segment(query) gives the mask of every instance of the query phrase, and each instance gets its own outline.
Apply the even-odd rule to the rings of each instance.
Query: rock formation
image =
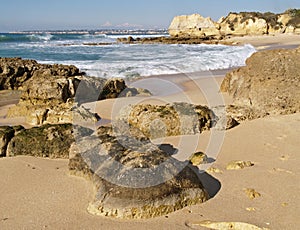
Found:
[[[174,37],[183,36],[201,37],[206,36],[215,36],[220,35],[220,31],[218,29],[218,25],[210,18],[205,18],[198,14],[194,14],[190,15],[184,15],[175,17],[172,21],[170,26],[169,27],[169,34]]]
[[[118,119],[124,121],[129,124],[137,128],[142,131],[144,135],[152,139],[168,136],[187,135],[198,134],[205,130],[209,129],[213,126],[217,119],[212,111],[206,106],[194,105],[186,103],[176,103],[172,104],[162,105],[160,106],[147,104],[135,105],[131,105],[123,108],[118,117]]]
[[[235,35],[237,36],[252,35],[275,34],[280,33],[300,33],[300,11],[296,9],[291,9],[281,14],[252,12],[230,13],[225,17],[220,18],[219,22],[215,22],[209,18],[204,18],[198,14],[178,16],[175,17],[169,27],[169,34],[173,37],[211,37],[221,38],[222,36]]]
[[[186,162],[179,162],[150,142],[140,131],[135,128],[130,126],[128,131],[126,124],[124,130],[120,124],[116,128],[106,127],[100,127],[94,135],[78,139],[72,146],[70,152],[69,168],[72,174],[85,177],[92,181],[97,192],[94,199],[90,204],[88,210],[91,214],[128,219],[141,218],[149,218],[164,215],[182,208],[189,205],[200,203],[206,201],[209,197],[197,175],[190,164]]]
[[[90,129],[70,124],[51,124],[25,129],[21,126],[11,127],[2,127],[0,131],[1,143],[1,157],[9,157],[21,155],[40,157],[58,158],[69,159],[69,169],[71,174],[83,177],[91,181],[96,189],[95,197],[88,207],[88,211],[92,214],[128,219],[149,218],[168,214],[189,205],[201,203],[209,199],[209,195],[200,181],[197,169],[192,166],[188,161],[180,162],[154,144],[137,129],[121,122],[115,127],[99,127],[95,132]]]
[[[227,92],[233,96],[233,104],[227,108],[227,111],[239,120],[250,119],[261,117],[271,114],[290,114],[300,111],[300,90],[300,73],[299,69],[300,63],[300,50],[299,49],[285,49],[261,51],[253,54],[246,62],[246,66],[241,67],[226,74],[226,76],[221,85],[221,92]]]
[[[84,76],[84,73],[74,66],[58,65],[52,65],[40,64],[33,60],[23,60],[20,58],[0,58],[0,89],[7,89],[20,90],[23,92],[21,96],[20,101],[17,106],[11,107],[8,113],[8,117],[25,117],[28,124],[37,125],[51,123],[69,123],[73,122],[74,116],[79,120],[86,122],[94,122],[100,119],[98,115],[92,113],[80,105],[83,103],[121,96],[134,96],[140,94],[146,94],[147,92],[140,89],[128,88],[123,79],[108,79]]]
[[[11,134],[10,138],[7,144],[6,156],[8,157],[20,155],[23,155],[39,157],[60,158],[69,159],[69,150],[72,143],[76,141],[74,135],[79,135],[84,136],[92,134],[92,130],[82,127],[75,127],[71,124],[60,124],[52,125],[48,124],[39,127],[35,127],[28,129],[24,129],[23,127],[19,126],[9,129],[16,130],[15,132]],[[77,133],[73,133],[75,129]]]

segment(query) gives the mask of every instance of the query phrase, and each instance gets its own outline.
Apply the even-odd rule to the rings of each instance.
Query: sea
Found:
[[[245,65],[245,60],[256,51],[254,47],[249,44],[238,46],[215,45],[199,44],[192,45],[178,44],[125,44],[117,43],[117,38],[132,36],[133,38],[140,37],[152,37],[167,36],[166,34],[140,33],[115,34],[101,33],[76,33],[76,31],[71,33],[66,32],[62,33],[41,32],[5,33],[0,33],[0,57],[20,57],[26,59],[34,59],[41,63],[75,65],[82,71],[91,76],[110,78],[115,77],[127,78],[142,77],[165,74],[188,73],[192,72],[216,70],[236,67]],[[101,45],[91,45],[91,43],[97,43]]]

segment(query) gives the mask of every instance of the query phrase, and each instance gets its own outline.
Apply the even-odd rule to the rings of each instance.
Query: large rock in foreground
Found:
[[[253,54],[246,62],[246,66],[237,69],[227,74],[221,85],[221,91],[226,92],[233,96],[233,105],[228,108],[230,113],[235,113],[236,117],[241,116],[240,120],[245,119],[262,117],[271,114],[289,114],[297,112],[300,112],[300,56],[300,48],[292,50],[284,49],[263,51]]]
[[[197,175],[192,169],[192,166],[185,162],[179,162],[153,144],[138,130],[132,127],[128,131],[125,124],[125,130],[120,124],[120,130],[113,129],[109,127],[100,127],[93,136],[85,137],[79,139],[72,145],[70,153],[69,169],[73,174],[90,179],[93,183],[97,192],[93,201],[89,206],[88,211],[93,214],[127,219],[142,218],[149,218],[164,215],[182,208],[189,205],[200,203],[206,201],[209,197]]]

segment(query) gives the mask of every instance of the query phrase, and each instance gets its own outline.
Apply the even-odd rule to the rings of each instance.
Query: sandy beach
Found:
[[[300,189],[299,176],[299,149],[300,113],[289,115],[271,116],[242,123],[233,129],[226,131],[220,145],[220,150],[216,154],[216,160],[212,166],[215,170],[209,171],[209,175],[203,182],[206,187],[215,191],[215,196],[205,203],[185,208],[169,215],[147,220],[121,220],[94,216],[88,213],[86,209],[93,194],[92,184],[83,179],[68,174],[68,160],[56,160],[28,157],[0,158],[0,165],[0,191],[1,195],[0,204],[0,229],[154,229],[208,229],[200,226],[201,221],[232,222],[243,222],[269,229],[296,229],[300,222],[298,215],[300,211],[300,200],[297,196]],[[147,88],[153,93],[153,97],[139,97],[112,99],[87,104],[86,107],[91,108],[101,115],[104,124],[109,122],[121,105],[143,103],[163,104],[181,101],[210,106],[230,104],[231,97],[218,91],[227,69],[202,73],[183,74],[168,76],[155,76],[131,82],[131,86]],[[238,43],[243,44],[249,43],[255,46],[257,50],[284,47],[292,47],[300,45],[299,35],[272,36],[232,38]],[[22,120],[8,120],[5,116],[8,108],[12,103],[7,101],[7,93],[2,97],[0,111],[0,125],[13,124],[27,124]],[[196,151],[205,151],[210,141],[212,131],[208,131],[196,136],[197,140]],[[250,161],[255,165],[239,170],[226,170],[227,163],[235,160],[244,161]],[[183,137],[166,137],[163,142],[172,144],[175,148]],[[247,195],[244,189],[253,189],[261,195],[251,200]],[[15,103],[19,95],[14,95],[11,100]]]

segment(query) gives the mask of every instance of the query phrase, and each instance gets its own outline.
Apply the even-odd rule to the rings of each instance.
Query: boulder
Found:
[[[72,123],[75,116],[77,121],[88,122],[96,122],[101,118],[96,114],[92,113],[80,105],[84,103],[105,99],[118,97],[127,87],[124,80],[115,78],[107,79],[92,77],[87,77],[74,66],[58,65],[52,65],[40,64],[33,60],[23,60],[19,58],[0,58],[0,89],[17,89],[22,90],[21,98],[17,106],[11,107],[8,112],[8,117],[25,117],[27,123],[33,125],[38,125],[50,123]],[[143,91],[136,90],[136,95]]]
[[[14,129],[11,127],[7,126],[4,126],[0,127],[0,157],[5,157],[6,155],[7,146],[10,140],[13,138],[14,134]]]
[[[85,73],[79,71],[79,69],[74,66],[60,65],[54,65],[40,64],[33,60],[26,60],[19,58],[0,58],[0,90],[6,89],[21,90],[23,89],[22,85],[34,76],[38,76],[37,77],[46,75],[57,76],[81,76]]]
[[[89,129],[82,127],[76,127],[76,133],[74,133],[74,128],[72,124],[60,124],[52,125],[48,124],[39,127],[35,127],[28,129],[22,129],[13,136],[9,142],[7,147],[6,156],[9,157],[20,155],[25,155],[39,157],[60,158],[69,159],[69,150],[72,143],[76,141],[74,135],[82,135],[80,136],[90,135],[93,131]]]
[[[194,37],[213,36],[219,36],[220,34],[217,23],[216,23],[210,18],[205,18],[198,14],[191,14],[193,15],[188,15],[176,16],[172,21],[169,27],[169,34],[174,37]]]
[[[210,129],[214,123],[216,118],[213,112],[208,107],[199,105],[194,105],[186,103],[173,103],[175,104],[157,105],[146,104],[134,105],[130,105],[123,108],[118,115],[117,119],[125,122],[137,128],[142,131],[144,135],[152,139],[169,136],[186,135],[191,135],[201,133],[202,131]]]
[[[300,66],[300,49],[280,49],[278,50],[268,50],[255,53],[246,61],[246,66],[241,67],[226,74],[220,89],[223,92],[227,92],[233,96],[233,105],[227,108],[227,112],[233,115],[238,120],[250,119],[267,116],[265,115],[288,114],[294,113],[300,111],[300,72],[298,67]]]
[[[80,138],[72,145],[70,152],[69,168],[71,173],[78,176],[82,176],[92,181],[96,191],[94,199],[89,205],[88,210],[91,214],[127,219],[132,219],[149,218],[168,214],[189,205],[200,203],[207,200],[209,196],[191,165],[187,162],[179,162],[153,144],[137,129],[122,123],[114,128],[108,127],[101,127],[91,136]]]

